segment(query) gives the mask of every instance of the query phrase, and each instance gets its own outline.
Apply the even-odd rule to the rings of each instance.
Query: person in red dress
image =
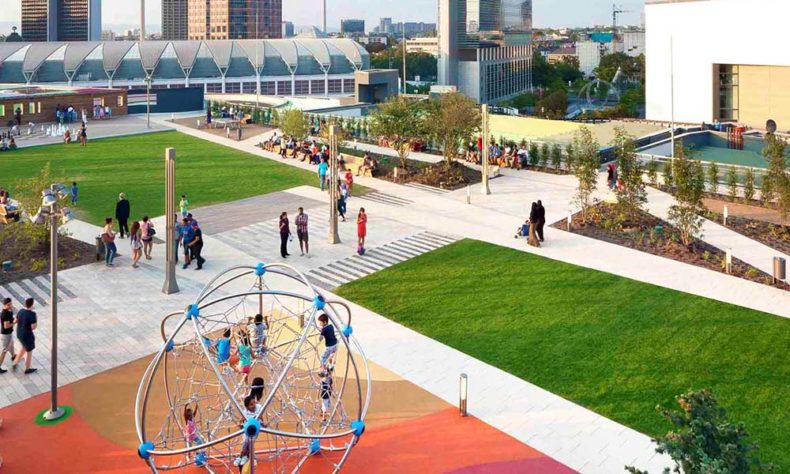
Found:
[[[357,219],[358,246],[361,248],[364,248],[366,233],[367,216],[364,208],[360,208]]]

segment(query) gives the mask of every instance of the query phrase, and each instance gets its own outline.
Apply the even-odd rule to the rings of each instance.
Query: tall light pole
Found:
[[[490,195],[491,193],[489,185],[489,144],[488,104],[482,104],[482,111],[481,115],[482,119],[482,142],[481,159],[482,171],[482,185],[481,192],[485,195]]]
[[[329,183],[329,196],[330,216],[328,236],[328,241],[331,245],[341,243],[338,231],[338,211],[337,207],[338,193],[338,140],[339,126],[334,124],[329,126],[329,136],[330,158],[329,174],[330,178]]]
[[[58,406],[57,345],[58,323],[58,286],[57,282],[58,268],[58,228],[59,218],[66,224],[72,217],[72,212],[66,207],[59,209],[58,200],[67,198],[70,192],[66,186],[59,184],[52,184],[49,189],[42,190],[42,205],[37,214],[31,218],[34,224],[45,224],[48,216],[50,228],[50,279],[51,339],[51,385],[50,389],[51,399],[50,409],[43,414],[44,419],[50,421],[57,420],[65,415],[65,411]]]
[[[175,155],[176,153],[174,148],[167,148],[165,152],[166,181],[165,198],[166,238],[166,265],[165,280],[162,291],[166,294],[172,294],[180,291],[176,280],[176,254],[175,225],[174,218],[176,213],[175,196]]]
[[[145,41],[145,0],[140,0],[140,41]]]
[[[674,165],[675,151],[675,113],[674,106],[675,108],[674,85],[674,65],[673,42],[673,37],[671,34],[670,39],[670,68],[671,84],[670,83],[671,100],[671,157]]]
[[[150,73],[146,73],[146,79],[145,77],[146,87],[146,102],[147,128],[150,128],[150,91],[151,87],[152,77]]]
[[[325,34],[327,34],[327,1],[323,0],[323,22],[322,27],[324,35]]]
[[[402,56],[403,66],[403,93],[405,94],[407,93],[406,80],[406,45],[405,24],[405,20],[402,24],[402,44],[403,52]]]

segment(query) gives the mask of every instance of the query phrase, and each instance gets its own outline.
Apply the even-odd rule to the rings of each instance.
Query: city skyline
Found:
[[[327,23],[331,31],[339,31],[341,19],[352,18],[364,19],[368,30],[379,24],[379,17],[391,17],[394,24],[401,21],[436,22],[436,0],[404,0],[387,4],[387,10],[381,9],[379,3],[373,3],[369,0],[329,0]],[[534,0],[534,26],[538,28],[553,27],[575,27],[611,24],[611,0]],[[103,22],[106,27],[129,27],[134,24],[128,18],[137,18],[139,5],[137,1],[121,0],[103,0]],[[314,25],[320,27],[320,17],[315,16],[315,8],[321,8],[321,0],[292,0],[283,4],[283,20],[292,22],[298,27]],[[630,12],[622,14],[619,19],[619,24],[632,25],[640,24],[645,0],[623,0],[617,3]],[[149,0],[146,4],[146,24],[152,32],[161,30],[161,0]],[[20,26],[21,0],[11,0],[11,4],[0,12],[0,24]]]

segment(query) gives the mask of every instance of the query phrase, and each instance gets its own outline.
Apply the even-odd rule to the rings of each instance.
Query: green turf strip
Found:
[[[790,470],[790,320],[481,242],[464,240],[340,287],[339,294],[408,327],[637,430],[654,436],[665,433],[669,427],[654,411],[656,404],[673,404],[674,396],[690,389],[712,388],[735,421],[743,421],[761,447],[761,459],[778,464],[782,473]]]

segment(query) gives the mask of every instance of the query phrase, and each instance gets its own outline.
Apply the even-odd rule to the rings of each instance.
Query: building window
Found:
[[[290,81],[278,81],[277,90],[277,95],[292,95],[292,89],[291,87],[292,85]]]
[[[298,80],[296,81],[295,82],[295,95],[305,95],[309,94],[309,81],[303,80]]]
[[[117,98],[117,106],[119,107],[123,107],[124,105],[124,97],[121,95],[120,94]]]
[[[1,117],[5,116],[5,105],[0,104],[0,117]]]
[[[40,115],[41,111],[41,102],[37,102],[37,111]]]
[[[322,80],[313,80],[312,83],[312,94],[324,94],[325,92],[324,81]]]
[[[36,114],[36,103],[34,102],[29,102],[28,107],[28,113],[31,114]]]
[[[22,114],[24,113],[24,104],[20,103],[14,105],[13,114],[16,115],[17,113]]]
[[[340,79],[329,79],[328,82],[328,93],[331,94],[338,94],[342,92],[342,80]]]
[[[261,93],[265,95],[276,95],[276,82],[272,81],[267,81],[265,82],[261,82]]]
[[[739,120],[739,66],[735,65],[719,65],[718,78],[719,84],[718,109],[718,119],[722,121],[735,121]]]
[[[348,93],[354,91],[355,87],[355,80],[353,79],[344,79],[343,82],[344,82],[344,86],[343,88],[345,93]]]

